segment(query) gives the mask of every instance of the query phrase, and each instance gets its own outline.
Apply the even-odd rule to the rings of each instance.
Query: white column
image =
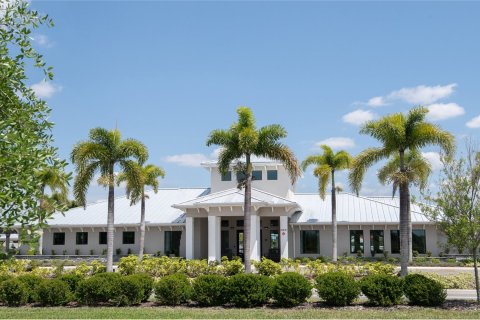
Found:
[[[283,258],[289,258],[288,249],[288,216],[280,216],[280,257]]]
[[[251,217],[251,224],[250,245],[250,256],[251,260],[255,260],[259,261],[261,256],[260,249],[260,242],[258,241],[261,241],[260,236],[260,217],[256,214],[252,214]]]
[[[186,241],[185,246],[186,244],[186,259],[193,259],[194,257],[194,218],[192,217],[186,217],[186,225],[185,229],[186,237],[185,236]]]
[[[220,261],[221,257],[220,256],[221,252],[220,233],[221,228],[220,227],[220,217],[214,216],[208,216],[208,261]]]

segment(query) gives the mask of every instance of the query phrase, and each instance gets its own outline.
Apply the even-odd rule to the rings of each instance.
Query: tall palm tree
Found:
[[[165,171],[161,168],[152,164],[144,166],[138,163],[132,163],[133,170],[122,172],[117,176],[117,185],[123,182],[126,182],[126,190],[127,196],[131,201],[131,205],[136,204],[139,200],[141,203],[140,236],[140,240],[138,257],[140,261],[143,259],[145,238],[145,200],[149,197],[145,193],[145,186],[149,186],[153,187],[153,191],[157,194],[158,190],[159,184],[158,178],[165,178]]]
[[[386,116],[378,120],[373,120],[366,123],[361,129],[360,133],[369,135],[375,138],[381,142],[383,146],[369,148],[360,153],[354,160],[349,176],[350,185],[354,191],[358,194],[361,188],[363,178],[366,171],[369,167],[383,159],[386,159],[392,156],[398,156],[399,160],[398,166],[399,174],[403,178],[398,180],[398,186],[400,197],[400,232],[401,264],[401,275],[404,276],[408,274],[409,248],[409,222],[410,218],[409,211],[409,184],[407,178],[407,168],[405,164],[405,153],[410,150],[418,150],[428,145],[437,145],[441,147],[446,154],[452,154],[455,148],[454,137],[449,133],[443,130],[437,125],[430,123],[424,120],[429,110],[423,107],[415,107],[408,112],[408,114],[396,113]]]
[[[406,181],[410,185],[417,186],[420,190],[424,190],[427,186],[428,178],[432,171],[430,163],[421,155],[421,153],[415,150],[405,152],[404,160],[405,166],[405,173],[402,174],[399,170],[400,164],[400,158],[398,154],[389,159],[389,160],[377,173],[379,180],[383,185],[392,183],[392,197],[394,197],[398,188],[402,181]],[[410,205],[411,201],[410,192],[407,193],[408,203],[408,220],[409,228],[408,226],[409,244],[409,262],[412,262],[412,230]]]
[[[331,195],[332,217],[332,259],[335,263],[337,260],[337,230],[336,207],[336,195],[337,187],[335,183],[335,172],[338,171],[350,168],[352,160],[352,158],[348,152],[342,150],[335,153],[333,151],[328,145],[321,145],[324,154],[308,156],[302,163],[302,169],[305,171],[309,165],[315,165],[314,174],[319,180],[319,191],[320,197],[324,200],[328,183],[331,181]]]
[[[77,174],[75,178],[73,192],[76,200],[79,205],[85,206],[86,202],[86,194],[91,181],[97,172],[108,179],[108,209],[107,232],[107,272],[113,271],[113,252],[114,230],[114,194],[115,166],[118,164],[123,172],[129,172],[134,170],[131,160],[133,158],[140,162],[144,162],[148,157],[148,152],[146,147],[140,141],[133,139],[122,140],[120,131],[116,129],[112,130],[108,130],[101,128],[90,129],[89,140],[80,142],[74,147],[71,153],[71,159],[75,167]]]
[[[286,130],[278,124],[268,125],[258,129],[256,128],[255,119],[251,109],[244,107],[237,108],[238,120],[228,130],[213,130],[210,134],[207,140],[207,146],[214,145],[218,145],[222,147],[218,160],[219,167],[219,171],[223,174],[227,173],[231,166],[233,161],[241,162],[241,159],[245,161],[241,170],[244,175],[244,181],[239,185],[245,189],[244,196],[244,236],[245,248],[244,252],[245,272],[251,273],[250,248],[251,218],[251,191],[252,173],[253,167],[250,159],[253,155],[278,160],[283,163],[291,179],[292,185],[301,174],[301,170],[297,160],[293,152],[279,140],[287,136]]]

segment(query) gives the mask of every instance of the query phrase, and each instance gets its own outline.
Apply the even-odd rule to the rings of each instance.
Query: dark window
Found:
[[[279,221],[277,219],[274,219],[270,220],[270,226],[273,227],[278,227],[279,225]]]
[[[221,247],[223,251],[225,251],[230,248],[229,243],[229,230],[222,230],[221,233]]]
[[[79,245],[87,245],[88,243],[88,232],[77,232],[76,235],[76,244]]]
[[[382,230],[371,230],[370,233],[370,249],[371,253],[375,254],[378,253],[383,253],[384,251],[384,231]]]
[[[53,236],[53,245],[65,245],[65,233],[61,232],[63,233],[54,233]]]
[[[180,231],[165,231],[165,253],[167,256],[172,255],[179,256],[180,244],[181,236],[182,232]]]
[[[229,220],[221,220],[221,227],[229,227]]]
[[[278,178],[278,171],[276,170],[267,170],[267,180],[277,180]]]
[[[363,230],[351,230],[350,233],[350,253],[356,253],[359,251],[364,252],[364,243]]]
[[[124,232],[123,233],[123,244],[134,244],[135,242],[135,232],[130,231],[126,231]]]
[[[421,254],[425,254],[426,252],[426,239],[425,230],[421,229],[412,230],[412,250],[416,251]]]
[[[301,231],[301,241],[300,243],[301,247],[300,249],[302,254],[318,254],[320,253],[319,232],[318,230],[304,230],[306,231]]]
[[[390,231],[391,241],[391,253],[394,254],[399,254],[400,252],[400,235],[399,230],[392,230]]]
[[[228,172],[222,175],[221,180],[222,181],[231,181],[232,179],[232,173],[233,172],[229,171]]]
[[[262,180],[262,171],[260,170],[253,170],[252,173],[252,180],[253,180],[257,181]]]
[[[239,227],[243,227],[244,225],[244,220],[237,220],[236,222],[236,226]]]
[[[238,172],[236,173],[237,181],[238,182],[242,182],[244,181],[246,177],[244,173],[242,172]]]
[[[107,232],[99,232],[99,244],[102,245],[106,245],[107,243]]]

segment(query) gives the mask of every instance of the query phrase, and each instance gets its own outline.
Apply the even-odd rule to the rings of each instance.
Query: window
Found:
[[[364,252],[364,245],[363,230],[351,230],[350,233],[350,253],[356,253],[359,251]]]
[[[252,173],[252,180],[257,181],[262,180],[262,171],[260,170],[253,170]]]
[[[245,179],[246,178],[244,173],[242,172],[237,172],[236,174],[237,182],[243,182]]]
[[[278,178],[278,171],[276,170],[267,170],[267,180],[277,180]]]
[[[229,220],[221,220],[221,227],[229,227]]]
[[[236,222],[236,226],[239,227],[244,227],[244,220],[237,220]]]
[[[301,239],[300,243],[301,247],[301,254],[319,254],[320,252],[319,237],[319,231],[317,230],[304,230],[306,231],[301,231]]]
[[[381,253],[380,254],[384,252],[384,231],[382,230],[371,230],[370,233],[370,250],[372,254],[373,255],[377,253]]]
[[[179,256],[180,244],[181,236],[182,232],[180,231],[165,231],[165,254],[169,256],[170,255],[172,255]]]
[[[417,252],[421,254],[425,254],[426,252],[426,239],[425,230],[421,229],[416,229],[412,230],[412,250]]]
[[[270,227],[278,227],[279,225],[279,220],[275,219],[271,219],[273,220],[270,220]]]
[[[65,233],[61,232],[63,233],[54,233],[53,236],[53,245],[65,245]]]
[[[107,232],[99,232],[99,244],[102,245],[106,245],[107,243]]]
[[[221,177],[221,181],[231,181],[232,179],[232,173],[233,172],[229,171],[228,172],[222,175]]]
[[[77,232],[76,235],[76,244],[79,245],[87,245],[88,243],[88,232]]]
[[[400,252],[400,235],[399,230],[392,230],[390,231],[391,243],[391,253],[394,254],[399,254]]]
[[[123,244],[134,244],[135,242],[135,232],[130,231],[126,231],[124,232],[123,233]]]

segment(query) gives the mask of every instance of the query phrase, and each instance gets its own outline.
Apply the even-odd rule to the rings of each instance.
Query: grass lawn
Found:
[[[113,318],[118,319],[161,318],[167,319],[204,318],[249,318],[253,319],[294,318],[310,319],[315,318],[325,319],[329,318],[346,319],[371,319],[375,318],[392,319],[480,319],[480,310],[460,310],[427,308],[395,307],[386,309],[358,307],[350,307],[333,309],[308,307],[306,308],[284,309],[263,308],[251,309],[217,308],[155,307],[133,307],[128,308],[112,307],[99,307],[95,308],[81,307],[74,308],[68,307],[48,308],[26,307],[12,308],[0,307],[0,318],[15,319],[59,319],[84,319]]]

